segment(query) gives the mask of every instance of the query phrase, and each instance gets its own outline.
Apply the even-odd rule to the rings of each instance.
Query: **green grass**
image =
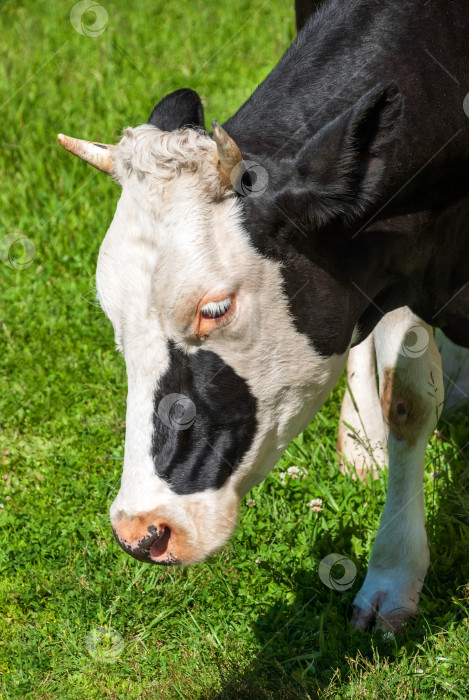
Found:
[[[469,430],[464,414],[441,426],[445,439],[434,437],[428,451],[425,486],[432,564],[423,595],[420,615],[399,639],[354,633],[348,625],[353,597],[360,586],[385,497],[385,474],[378,482],[361,485],[338,473],[335,451],[337,418],[343,388],[338,388],[308,430],[293,443],[270,477],[251,493],[255,506],[242,505],[239,525],[231,542],[209,561],[186,569],[163,569],[140,564],[124,554],[113,540],[107,513],[119,483],[123,452],[126,385],[123,361],[115,352],[111,328],[95,302],[94,272],[99,245],[110,222],[119,193],[116,185],[57,147],[56,133],[61,131],[84,138],[116,141],[123,127],[144,122],[156,102],[169,91],[187,85],[201,92],[208,119],[224,119],[244,101],[276,62],[293,37],[293,3],[253,0],[236,3],[147,0],[137,3],[105,2],[109,22],[102,35],[92,38],[78,34],[68,20],[72,2],[0,1],[1,237],[19,230],[35,244],[33,264],[17,271],[0,262],[0,564],[0,698],[20,698],[348,698],[467,697],[469,649],[468,603],[469,477],[466,446]],[[346,592],[331,591],[318,577],[318,563],[330,552],[342,552],[357,564],[357,580]],[[305,469],[306,478],[282,482],[280,473],[293,464]],[[313,514],[306,503],[317,496],[324,500],[323,514]]]

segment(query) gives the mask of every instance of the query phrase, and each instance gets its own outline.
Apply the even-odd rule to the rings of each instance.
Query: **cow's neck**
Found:
[[[466,28],[469,21],[469,3],[434,2],[423,4],[414,0],[395,0],[380,4],[373,0],[329,0],[300,34],[275,68],[247,101],[224,125],[244,153],[277,158],[293,156],[305,142],[323,126],[353,104],[371,88],[380,83],[395,82],[405,99],[400,138],[389,146],[389,162],[393,165],[387,172],[389,191],[394,191],[402,181],[414,176],[417,170],[431,158],[421,178],[415,178],[408,192],[415,192],[421,180],[426,185],[439,180],[441,167],[451,156],[462,159],[469,151],[468,135],[458,131],[467,129],[467,117],[461,107],[467,89],[448,78],[431,56],[444,56],[445,71],[455,76],[465,76],[467,71],[467,53],[448,52],[448,46],[466,46]],[[445,95],[445,119],[440,119],[437,107],[440,103],[443,83]],[[455,105],[452,112],[448,106],[452,101]]]

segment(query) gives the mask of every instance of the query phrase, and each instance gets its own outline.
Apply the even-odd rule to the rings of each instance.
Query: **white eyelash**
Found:
[[[209,302],[200,308],[200,311],[203,316],[207,318],[218,318],[224,315],[230,308],[232,304],[231,296],[220,301],[214,302],[215,301]]]

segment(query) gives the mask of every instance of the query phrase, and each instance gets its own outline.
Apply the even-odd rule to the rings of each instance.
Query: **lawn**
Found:
[[[93,13],[69,16],[74,2],[0,1],[1,206],[0,253],[5,235],[26,236],[0,264],[0,567],[0,697],[55,699],[114,698],[254,698],[466,698],[469,685],[468,563],[469,521],[469,423],[463,414],[441,424],[428,449],[425,489],[432,564],[423,592],[420,613],[401,636],[356,633],[349,626],[353,598],[360,586],[385,497],[386,475],[362,485],[339,473],[335,447],[342,383],[307,430],[293,442],[268,479],[249,494],[241,506],[240,523],[230,543],[208,561],[189,568],[160,568],[137,563],[121,551],[112,536],[107,510],[118,489],[123,455],[126,383],[124,362],[114,349],[112,329],[95,301],[94,272],[100,244],[113,215],[120,190],[111,180],[63,151],[56,143],[57,132],[109,142],[117,141],[124,126],[144,123],[156,102],[171,90],[187,86],[201,93],[208,119],[224,120],[244,101],[273,66],[294,37],[293,2],[255,0],[106,2]],[[317,573],[321,559],[336,551],[351,559],[357,571],[353,584],[343,592],[326,586]],[[308,503],[322,498],[323,512],[314,512]]]

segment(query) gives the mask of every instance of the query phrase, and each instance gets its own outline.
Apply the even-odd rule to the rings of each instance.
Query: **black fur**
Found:
[[[296,23],[297,31],[300,31],[307,21],[308,19],[318,7],[323,0],[295,0],[295,11]]]
[[[154,398],[154,429],[152,443],[152,455],[158,475],[170,483],[172,490],[179,494],[188,494],[222,486],[239,465],[244,455],[248,450],[256,431],[256,400],[251,393],[246,382],[240,377],[214,353],[204,350],[187,355],[170,342],[170,365],[161,380]],[[192,401],[197,411],[192,427],[182,430],[168,426],[158,416],[158,406],[162,398],[172,393],[182,394]]]
[[[191,127],[204,128],[204,116],[203,107],[200,98],[196,92],[190,89],[180,89],[169,94],[158,103],[154,108],[147,122],[155,126],[164,131],[172,131],[184,127]]]
[[[282,262],[286,288],[297,329],[306,333],[316,348],[326,355],[345,351],[357,322],[363,339],[386,312],[405,304],[429,323],[440,326],[453,341],[469,346],[469,283],[469,263],[468,246],[469,119],[462,106],[469,87],[467,81],[469,5],[466,0],[431,0],[389,0],[381,4],[372,0],[329,0],[311,19],[274,70],[247,101],[224,125],[247,159],[256,161],[268,169],[269,185],[261,197],[241,199],[246,225],[258,250]],[[455,78],[450,78],[437,61]]]

